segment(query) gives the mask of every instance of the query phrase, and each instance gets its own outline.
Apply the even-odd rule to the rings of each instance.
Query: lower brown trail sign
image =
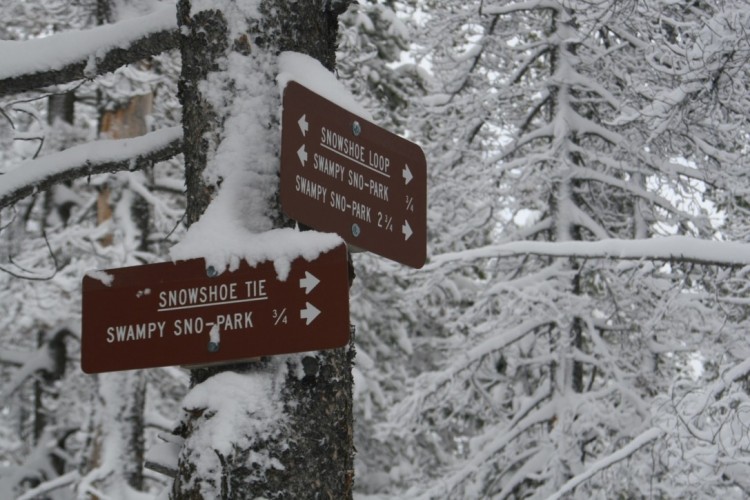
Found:
[[[190,365],[226,362],[270,355],[318,350],[345,346],[349,339],[349,289],[346,247],[341,245],[309,262],[300,257],[294,260],[287,278],[281,282],[271,260],[251,267],[243,260],[237,270],[210,277],[203,259],[153,264],[93,272],[83,278],[82,370],[87,373],[94,373],[175,365]]]

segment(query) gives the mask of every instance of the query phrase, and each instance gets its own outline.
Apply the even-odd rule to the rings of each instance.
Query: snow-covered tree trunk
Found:
[[[87,458],[80,466],[85,472],[78,487],[80,494],[106,491],[115,492],[125,498],[130,492],[142,490],[143,486],[144,426],[143,414],[146,388],[143,371],[130,371],[128,372],[103,374],[98,377],[96,385],[97,393],[93,395],[97,403],[90,425],[91,438],[87,448]]]
[[[306,355],[284,357],[192,370],[193,391],[182,404],[186,414],[177,430],[185,439],[171,496],[178,499],[249,498],[351,498],[353,473],[351,348]],[[232,167],[240,170],[247,188],[242,208],[235,207],[244,229],[258,233],[288,224],[277,205],[280,99],[276,81],[278,54],[288,50],[309,54],[331,70],[334,66],[338,15],[350,2],[322,0],[303,2],[291,0],[268,0],[257,2],[228,1],[221,4],[181,0],[178,6],[183,65],[179,94],[185,110],[183,116],[188,209],[186,218],[191,225],[201,217]],[[231,397],[218,401],[211,395],[233,391]],[[226,165],[238,157],[237,148],[242,149],[241,165]]]

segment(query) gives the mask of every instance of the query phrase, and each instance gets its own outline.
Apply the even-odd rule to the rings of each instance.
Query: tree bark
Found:
[[[353,482],[352,363],[355,348],[351,345],[343,349],[192,370],[192,385],[211,383],[212,377],[227,371],[244,373],[271,386],[279,403],[278,428],[255,430],[255,436],[243,435],[238,429],[229,453],[202,448],[197,437],[216,416],[202,408],[188,408],[176,433],[185,438],[172,491],[173,499],[330,498],[351,499]],[[178,11],[183,67],[179,90],[183,108],[188,224],[199,220],[223,180],[204,175],[206,167],[225,135],[223,127],[233,107],[262,95],[262,109],[253,111],[273,135],[269,135],[278,156],[280,101],[275,81],[277,55],[286,49],[304,53],[317,59],[330,69],[334,68],[338,15],[350,2],[319,0],[267,0],[259,2],[258,14],[246,18],[247,32],[231,35],[230,23],[237,25],[236,12],[209,10],[193,12],[191,0],[179,0]],[[248,164],[257,182],[249,187],[248,198],[260,200],[260,208],[268,223],[251,229],[258,232],[290,224],[281,213],[278,201],[278,159],[270,175],[267,165],[259,165],[267,149],[248,156]],[[251,89],[254,96],[245,96],[231,83],[224,86],[235,90],[228,104],[218,109],[212,105],[216,98],[205,91],[223,70],[230,55],[244,57],[262,76],[259,88]],[[256,409],[247,408],[245,418],[252,423]],[[264,468],[262,462],[276,465]]]

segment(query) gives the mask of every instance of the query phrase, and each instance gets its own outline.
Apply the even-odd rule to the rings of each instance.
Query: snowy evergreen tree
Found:
[[[452,245],[464,241],[451,231],[484,226],[463,248],[445,249],[425,267],[431,277],[418,292],[423,297],[452,282],[454,304],[422,302],[453,334],[426,344],[446,354],[441,368],[419,376],[410,394],[394,410],[382,438],[406,444],[398,474],[410,496],[465,498],[560,497],[571,490],[582,497],[604,491],[606,496],[679,496],[693,485],[688,460],[680,477],[669,475],[679,441],[679,416],[663,400],[675,382],[690,376],[690,362],[704,355],[706,338],[735,337],[743,323],[732,325],[697,281],[718,276],[697,265],[719,263],[738,266],[747,265],[731,245],[711,258],[690,250],[696,239],[712,239],[718,230],[702,198],[713,172],[735,169],[740,144],[735,140],[745,123],[742,113],[732,114],[732,129],[723,134],[715,117],[707,128],[706,115],[690,109],[703,100],[683,95],[689,87],[700,93],[712,80],[676,68],[703,68],[704,74],[721,77],[710,61],[732,61],[733,54],[719,49],[718,38],[743,32],[711,17],[742,19],[712,7],[660,9],[629,2],[567,2],[449,3],[431,9],[430,28],[453,37],[434,38],[435,30],[421,44],[429,48],[431,66],[440,86],[427,103],[432,105],[431,141],[454,159],[450,176],[431,190],[432,198],[446,193],[439,215],[486,214],[480,224],[440,224]],[[705,494],[739,494],[736,472],[731,479],[697,483]],[[732,423],[720,428],[733,437],[733,450],[742,446],[741,413],[733,412]],[[732,468],[741,467],[739,455],[712,450],[715,456],[731,457]],[[675,233],[689,236],[685,239],[657,238]],[[443,157],[428,153],[440,170]],[[665,431],[675,441],[668,447]],[[447,129],[441,135],[433,122]],[[711,471],[721,470],[718,458]]]

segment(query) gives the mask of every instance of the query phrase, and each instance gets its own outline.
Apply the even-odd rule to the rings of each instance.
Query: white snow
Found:
[[[312,231],[300,232],[290,228],[278,229],[260,233],[253,233],[245,230],[229,221],[222,221],[211,216],[212,204],[202,219],[195,223],[183,239],[171,249],[170,253],[173,260],[185,260],[193,258],[205,258],[207,266],[212,266],[216,269],[223,270],[227,268],[231,271],[237,269],[242,258],[251,266],[266,261],[273,261],[279,280],[286,280],[292,261],[299,257],[312,261],[322,253],[332,249],[343,242],[337,235]]]
[[[317,60],[304,54],[286,51],[281,53],[278,60],[279,70],[277,80],[281,94],[289,81],[294,81],[352,113],[370,121],[373,120],[371,113],[364,108],[341,82]]]
[[[292,260],[300,256],[310,261],[343,242],[338,236],[314,231],[301,232],[291,229],[273,229],[272,215],[267,211],[278,186],[278,159],[276,151],[281,136],[279,129],[267,130],[268,114],[281,115],[281,110],[269,109],[264,89],[264,75],[254,66],[259,62],[250,57],[234,53],[222,63],[226,70],[210,76],[200,89],[215,108],[228,116],[224,126],[224,134],[213,157],[209,158],[204,177],[208,185],[219,185],[218,193],[200,219],[190,227],[184,238],[170,250],[172,259],[179,260],[203,257],[208,265],[220,270],[237,268],[242,258],[252,266],[267,260],[273,261],[280,281],[286,279]],[[267,64],[278,63],[279,73],[277,80],[281,92],[288,81],[294,80],[350,111],[369,119],[369,115],[332,73],[315,60],[302,54],[286,52]],[[230,87],[235,98],[226,99]]]
[[[219,345],[221,340],[220,329],[218,323],[213,326],[209,332],[209,341],[212,343]]]
[[[171,434],[159,434],[158,437],[164,442],[159,442],[150,447],[146,452],[145,457],[145,462],[157,465],[169,470],[177,470],[179,453],[185,439]]]
[[[266,375],[242,374],[231,372],[223,372],[212,377],[192,389],[182,401],[182,407],[187,410],[196,409],[204,409],[204,415],[214,415],[209,419],[213,421],[206,434],[191,439],[207,439],[202,444],[206,448],[214,448],[225,455],[231,453],[231,445],[240,436],[248,434],[246,427],[259,427],[277,419],[284,413],[278,406],[271,378]],[[248,422],[245,417],[250,412],[254,418]],[[194,441],[194,445],[200,447],[201,443]]]
[[[86,272],[86,276],[88,276],[99,281],[108,287],[111,287],[114,280],[114,275],[98,270],[91,270]]]
[[[252,445],[251,441],[260,442],[274,438],[282,431],[285,424],[283,408],[278,396],[273,375],[266,372],[244,374],[225,372],[216,375],[193,388],[183,400],[182,406],[185,411],[201,411],[201,423],[190,436],[188,447],[194,451],[194,460],[199,471],[221,470],[217,454],[227,456],[232,454],[235,445],[246,447]],[[247,461],[260,468],[254,470],[256,474],[263,474],[268,468],[283,468],[283,464],[261,452],[253,452]]]

